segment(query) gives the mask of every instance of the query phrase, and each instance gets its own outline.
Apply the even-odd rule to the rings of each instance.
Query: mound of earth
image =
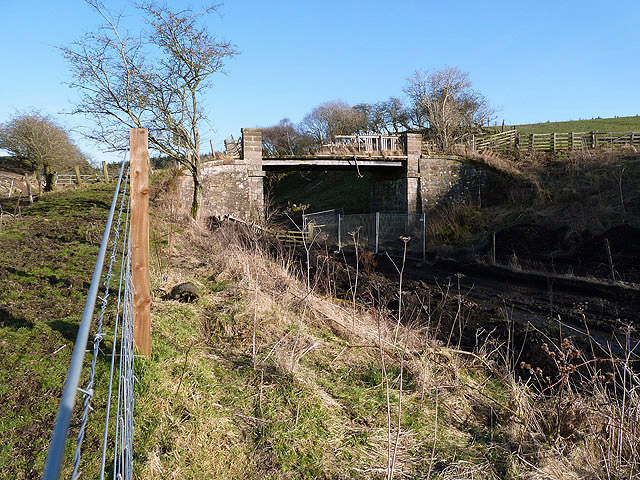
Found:
[[[564,227],[553,229],[534,223],[526,223],[513,226],[496,233],[496,259],[498,263],[509,264],[527,269],[559,273],[567,273],[581,276],[611,279],[612,265],[616,280],[640,283],[640,229],[626,224],[616,226],[596,236],[588,230],[580,230]]]

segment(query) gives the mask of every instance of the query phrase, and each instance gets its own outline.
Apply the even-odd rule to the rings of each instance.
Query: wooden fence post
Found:
[[[76,178],[76,184],[79,185],[81,184],[81,180],[79,166],[77,165],[75,165],[74,170],[75,170]]]
[[[132,279],[134,290],[133,301],[134,335],[135,348],[149,357],[151,352],[150,329],[150,286],[149,263],[149,174],[148,133],[147,129],[133,128],[130,131],[130,173],[131,245]]]
[[[105,183],[109,183],[109,177],[108,170],[107,166],[106,161],[102,161],[103,173],[103,179]]]
[[[30,181],[28,173],[25,173],[24,176],[25,183],[27,196],[28,196],[28,200],[30,204],[33,204],[33,198]]]

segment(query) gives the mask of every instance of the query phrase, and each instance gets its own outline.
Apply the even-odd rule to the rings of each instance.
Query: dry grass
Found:
[[[169,210],[156,207],[156,243],[152,271],[154,359],[140,371],[139,418],[145,419],[139,430],[139,478],[459,478],[482,479],[507,478],[558,478],[631,479],[638,476],[639,449],[634,441],[640,435],[637,378],[632,372],[632,356],[617,364],[613,379],[600,371],[580,373],[589,383],[577,390],[576,378],[539,393],[558,379],[533,376],[529,381],[518,380],[492,345],[484,351],[465,352],[436,343],[428,330],[406,318],[396,338],[396,318],[388,312],[338,300],[308,287],[304,268],[292,253],[251,231],[225,225],[212,233],[185,221],[173,221]],[[159,298],[177,282],[193,280],[203,294],[198,304],[184,304]]]
[[[505,176],[503,199],[490,205],[479,205],[477,199],[471,197],[450,205],[441,205],[431,216],[427,233],[429,244],[443,246],[481,245],[486,243],[491,232],[503,230],[515,225],[527,223],[539,225],[549,229],[566,228],[577,234],[588,231],[590,235],[597,235],[615,226],[626,224],[640,228],[640,153],[636,147],[629,146],[615,149],[581,150],[554,153],[542,152],[525,152],[518,158],[495,152],[460,152],[472,160],[489,166]]]

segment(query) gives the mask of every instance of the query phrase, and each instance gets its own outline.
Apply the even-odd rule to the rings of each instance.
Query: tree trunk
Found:
[[[25,173],[24,176],[26,191],[28,198],[29,204],[33,204],[33,198],[30,181],[28,173]]]
[[[199,164],[194,167],[192,171],[193,183],[193,197],[191,209],[191,216],[196,222],[200,221],[201,208],[202,192],[202,188],[200,167]]]
[[[43,192],[42,191],[42,171],[39,167],[36,172],[36,176],[38,185],[38,195],[41,196]]]
[[[48,165],[46,168],[45,166],[45,186],[44,191],[46,192],[53,191],[55,188],[55,180],[56,172],[51,171],[51,169]]]

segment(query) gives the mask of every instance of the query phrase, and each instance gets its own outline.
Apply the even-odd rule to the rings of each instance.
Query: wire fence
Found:
[[[71,480],[76,480],[83,475],[83,446],[94,399],[99,387],[96,383],[96,365],[101,354],[101,345],[106,335],[104,327],[113,288],[111,284],[115,266],[119,265],[119,279],[117,299],[113,306],[114,314],[111,355],[108,382],[101,390],[107,390],[106,399],[100,399],[99,404],[106,404],[106,416],[98,421],[104,422],[101,451],[90,451],[91,459],[100,458],[99,479],[103,480],[110,469],[109,478],[124,480],[133,478],[134,343],[133,338],[133,290],[131,272],[131,237],[128,192],[128,162],[123,160],[101,244],[71,360],[45,465],[43,480],[59,479],[65,457],[65,447],[78,391],[82,394],[81,418],[75,443]],[[101,302],[95,330],[89,349],[92,353],[87,382],[83,387],[79,387],[97,298]],[[107,251],[110,247],[110,254],[104,279],[102,275]],[[98,296],[101,282],[103,287],[102,296]]]
[[[376,253],[387,253],[394,256],[402,256],[404,251],[406,239],[406,253],[408,258],[424,260],[426,248],[426,214],[380,213],[352,214],[344,215],[341,210],[329,210],[303,215],[303,230],[308,238],[320,244],[334,246],[341,250],[353,250],[357,244],[359,248],[371,250]]]

